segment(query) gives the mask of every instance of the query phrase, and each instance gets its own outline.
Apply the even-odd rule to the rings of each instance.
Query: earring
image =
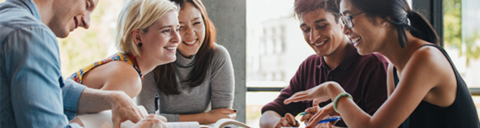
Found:
[[[141,47],[142,45],[142,43],[139,43],[138,46]]]
[[[385,23],[384,21],[383,26],[386,26],[386,22]]]

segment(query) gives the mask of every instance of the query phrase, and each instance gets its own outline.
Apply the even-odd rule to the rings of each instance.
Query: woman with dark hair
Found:
[[[405,0],[341,0],[339,4],[343,22],[345,26],[344,32],[352,41],[360,54],[366,54],[377,52],[387,57],[391,62],[388,69],[387,86],[389,97],[373,116],[363,112],[353,101],[351,96],[342,89],[338,83],[328,82],[307,91],[297,93],[285,101],[286,104],[306,100],[332,100],[335,112],[339,114],[347,125],[351,127],[385,128],[394,127],[405,127],[409,128],[422,127],[440,128],[447,127],[470,128],[479,127],[479,120],[475,106],[465,83],[445,51],[442,47],[438,46],[439,40],[434,30],[424,17],[417,12],[412,11]],[[318,114],[310,120],[308,127],[312,127],[323,118]]]
[[[173,63],[159,66],[154,69],[153,73],[146,74],[142,82],[143,87],[141,92],[137,98],[137,104],[144,105],[149,113],[154,113],[157,105],[160,114],[167,117],[168,121],[197,121],[202,124],[206,124],[213,123],[222,118],[235,118],[227,115],[237,113],[232,109],[234,88],[234,79],[233,68],[228,51],[222,46],[215,43],[215,39],[216,33],[213,24],[208,17],[205,7],[200,0],[170,0],[180,5],[181,9],[179,12],[180,34],[182,40],[178,47],[177,60]],[[158,95],[158,105],[154,100],[156,95]]]

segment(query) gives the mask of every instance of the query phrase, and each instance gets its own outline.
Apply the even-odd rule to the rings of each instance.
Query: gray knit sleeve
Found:
[[[137,95],[136,99],[137,105],[143,105],[146,109],[149,114],[151,114],[155,113],[155,96],[157,93],[158,88],[157,90],[155,79],[154,76],[155,76],[153,72],[149,72],[151,73],[145,74],[143,79],[142,82],[142,88],[141,92]]]
[[[161,113],[159,114],[163,116],[168,119],[166,120],[169,122],[179,122],[179,115],[181,114],[169,114]]]
[[[232,108],[233,104],[235,84],[234,77],[234,72],[232,62],[229,53],[226,48],[220,45],[216,45],[215,55],[214,56],[212,60],[211,71],[212,71],[211,78],[211,105],[213,111],[213,109],[224,108]]]

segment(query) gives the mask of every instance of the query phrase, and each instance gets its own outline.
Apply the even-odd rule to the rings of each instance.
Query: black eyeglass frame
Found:
[[[350,15],[344,15],[340,14],[341,18],[340,16],[340,19],[344,25],[348,28],[352,28],[354,27],[353,20],[354,16],[357,16],[364,13],[363,11],[356,14]],[[347,25],[347,21],[349,21],[348,23]]]

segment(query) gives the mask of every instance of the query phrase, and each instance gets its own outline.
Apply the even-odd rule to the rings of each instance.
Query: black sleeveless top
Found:
[[[456,69],[450,58],[443,48],[436,45],[430,44],[421,46],[433,46],[439,49],[444,55],[448,60],[450,64],[454,71],[456,77],[457,83],[457,91],[455,100],[453,104],[447,107],[442,107],[426,102],[422,100],[421,102],[408,118],[400,126],[400,128],[479,128],[479,120],[475,106],[466,84]],[[394,66],[393,75],[394,75],[395,87],[396,87],[399,81],[396,71],[396,69]]]

